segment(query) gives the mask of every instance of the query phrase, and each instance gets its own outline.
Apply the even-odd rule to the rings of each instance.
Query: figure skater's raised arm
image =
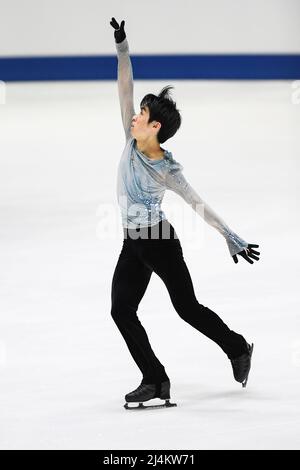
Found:
[[[114,33],[118,59],[118,89],[121,112],[122,119],[126,140],[131,136],[130,130],[131,128],[132,118],[135,114],[133,99],[133,77],[131,60],[129,54],[129,47],[124,28],[125,22],[123,19],[120,25],[118,23],[114,17],[113,17],[110,23],[115,30]]]

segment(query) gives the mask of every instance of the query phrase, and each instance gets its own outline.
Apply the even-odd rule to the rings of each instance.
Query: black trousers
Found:
[[[195,295],[192,280],[183,256],[181,244],[173,226],[166,219],[153,226],[146,228],[135,229],[123,228],[124,236],[123,246],[114,271],[111,288],[111,315],[124,339],[131,354],[142,374],[142,383],[159,383],[169,378],[165,369],[153,352],[147,335],[137,315],[138,306],[146,290],[153,271],[161,278],[169,292],[171,301],[176,311],[181,318],[220,346],[230,359],[237,357],[247,351],[247,343],[243,336],[229,329],[219,316],[207,307],[199,303]]]

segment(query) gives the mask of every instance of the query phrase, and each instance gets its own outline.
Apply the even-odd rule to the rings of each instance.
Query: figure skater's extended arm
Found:
[[[125,22],[123,19],[120,26],[113,16],[110,24],[115,29],[114,34],[118,60],[118,89],[121,112],[122,120],[126,138],[126,141],[131,135],[131,131],[130,133],[132,118],[135,113],[133,99],[133,79],[132,66],[129,54],[129,48],[128,43],[124,29]]]
[[[237,254],[241,255],[245,259],[253,265],[253,261],[249,258],[260,260],[256,255],[261,254],[252,248],[260,246],[256,244],[249,244],[235,233],[228,226],[213,210],[197,193],[187,181],[182,173],[183,166],[180,163],[175,161],[175,163],[166,174],[166,187],[172,190],[178,194],[209,224],[218,230],[225,238],[231,255],[235,263],[238,263]]]

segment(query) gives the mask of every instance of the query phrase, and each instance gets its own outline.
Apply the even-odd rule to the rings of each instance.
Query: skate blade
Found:
[[[250,368],[246,378],[242,383],[242,388],[245,388],[247,384],[249,374],[250,370]],[[251,345],[250,352],[250,359],[251,359],[254,346],[253,342]],[[251,361],[250,364],[251,366]]]
[[[147,405],[145,406],[142,402],[137,406],[129,406],[127,402],[124,406],[125,409],[135,410],[142,409],[150,409],[161,408],[165,408],[174,407],[178,405],[175,403],[170,403],[169,399],[168,401],[167,399],[164,404],[158,405]]]

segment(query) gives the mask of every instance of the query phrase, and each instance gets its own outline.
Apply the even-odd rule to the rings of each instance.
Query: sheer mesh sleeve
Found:
[[[118,89],[121,112],[122,120],[126,138],[126,140],[131,136],[130,129],[131,124],[133,115],[135,114],[133,100],[133,77],[131,61],[129,54],[129,48],[127,38],[126,38],[120,43],[115,43],[117,51],[118,61]]]
[[[166,188],[173,191],[179,195],[210,225],[215,228],[225,237],[229,251],[232,256],[241,251],[248,246],[248,243],[231,230],[227,225],[213,210],[197,193],[187,181],[182,173],[183,168],[181,164],[173,159],[173,163],[169,168],[166,174]]]

